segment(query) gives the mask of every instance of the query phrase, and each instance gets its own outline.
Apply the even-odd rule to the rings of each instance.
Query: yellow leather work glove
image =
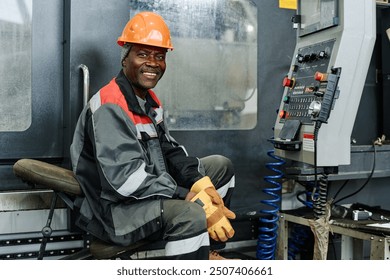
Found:
[[[235,213],[228,209],[224,204],[223,200],[215,188],[211,180],[208,176],[205,176],[194,183],[190,190],[190,192],[197,193],[195,194],[202,192],[200,191],[204,191],[211,199],[212,203],[216,205],[219,209],[220,208],[224,215],[225,216],[229,219],[235,219],[236,217]]]
[[[210,196],[204,191],[200,191],[196,196],[191,199],[191,201],[197,203],[202,206],[206,214],[207,224],[207,229],[209,234],[211,238],[215,240],[224,242],[233,237],[235,232],[226,216],[224,215],[222,210],[212,203]]]

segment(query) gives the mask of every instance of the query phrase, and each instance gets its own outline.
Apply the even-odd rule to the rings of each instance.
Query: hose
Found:
[[[309,227],[298,224],[292,223],[291,228],[290,236],[288,239],[288,260],[296,260],[299,255],[301,260],[308,252],[309,244],[311,241],[312,234]],[[297,199],[305,206],[310,209],[313,209],[313,203],[311,197],[318,198],[318,192],[314,194],[310,191],[309,192],[310,186],[305,185],[306,190],[302,191],[297,194]],[[300,197],[304,195],[305,199]]]
[[[319,180],[319,182],[318,199],[315,200],[313,204],[313,209],[315,218],[318,218],[324,215],[325,215],[326,210],[326,206],[328,189],[328,177],[326,174],[322,174],[322,175]]]
[[[275,259],[275,255],[278,232],[278,225],[281,196],[280,194],[282,187],[279,179],[283,178],[283,172],[278,168],[286,163],[284,160],[274,155],[274,150],[270,150],[266,154],[277,162],[272,162],[265,164],[266,168],[277,174],[275,175],[264,176],[264,180],[272,186],[262,189],[263,192],[272,198],[260,201],[265,205],[267,209],[261,209],[260,212],[265,215],[259,219],[260,223],[256,254],[257,259],[264,260],[271,260]]]
[[[293,224],[292,228],[291,229],[291,236],[288,240],[288,259],[291,260],[296,260],[296,256],[299,255],[303,256],[302,255],[307,252],[308,244],[309,238],[311,233],[309,227],[298,224]]]

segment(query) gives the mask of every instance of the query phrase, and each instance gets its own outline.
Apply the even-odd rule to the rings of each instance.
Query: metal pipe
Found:
[[[89,70],[87,66],[83,64],[82,63],[79,67],[81,70],[82,68],[83,76],[83,107],[85,107],[89,99],[89,89],[90,85]]]

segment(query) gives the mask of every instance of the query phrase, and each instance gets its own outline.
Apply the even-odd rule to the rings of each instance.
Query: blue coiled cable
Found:
[[[288,240],[288,260],[296,260],[297,255],[301,255],[307,251],[307,243],[309,240],[311,232],[309,227],[297,224],[293,224],[291,228],[291,232],[290,237]],[[313,208],[313,201],[310,199],[313,197],[318,197],[318,193],[313,194],[307,190],[303,191],[297,196],[300,202],[304,204],[307,207],[311,209]],[[299,195],[304,194],[306,199],[305,200],[299,199]]]
[[[288,259],[291,260],[295,260],[297,254],[302,254],[303,251],[306,250],[306,243],[309,237],[309,235],[310,229],[306,226],[301,225],[297,224],[294,224],[291,230],[291,238],[289,238],[288,243]]]
[[[278,232],[278,225],[281,195],[282,183],[281,185],[280,179],[284,176],[283,172],[279,168],[286,162],[282,159],[274,154],[274,150],[270,150],[266,154],[277,162],[272,162],[265,164],[266,168],[277,174],[274,175],[264,176],[264,180],[272,186],[263,189],[263,192],[272,198],[260,201],[268,207],[259,211],[265,215],[259,219],[261,225],[259,231],[256,255],[257,259],[264,260],[271,260],[275,259],[275,255]]]

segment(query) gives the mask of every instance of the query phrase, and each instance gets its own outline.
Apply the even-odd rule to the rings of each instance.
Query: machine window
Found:
[[[1,115],[0,120],[0,132],[23,131],[29,128],[31,124],[31,48],[32,31],[31,29],[32,15],[32,0],[2,0],[0,3],[0,101],[0,111]]]
[[[248,0],[204,0],[200,1],[184,0],[166,0],[162,1],[130,0],[130,18],[140,11],[149,10],[159,13],[166,21],[171,31],[174,50],[167,55],[167,69],[164,76],[155,89],[167,112],[167,124],[171,130],[210,130],[251,129],[256,126],[257,118],[257,8],[255,4]]]

